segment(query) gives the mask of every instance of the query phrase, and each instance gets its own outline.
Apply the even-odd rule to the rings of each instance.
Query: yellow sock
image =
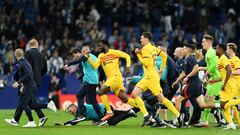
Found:
[[[223,109],[224,115],[227,123],[229,124],[233,123],[232,118],[230,112],[230,108],[226,108],[228,109]]]
[[[232,109],[234,112],[234,119],[238,125],[239,123],[240,125],[240,121],[238,109],[237,110],[236,106],[233,106]]]
[[[148,113],[144,104],[143,100],[139,97],[135,98],[135,101],[138,107],[141,111],[143,113],[144,117],[148,115]]]
[[[132,98],[128,98],[127,104],[128,104],[134,107],[138,108],[138,107],[134,99]]]
[[[108,96],[107,98],[106,94],[105,94],[101,96],[102,103],[103,103],[108,113],[112,113],[112,111],[110,107],[109,101],[108,100]]]
[[[170,101],[166,98],[164,98],[162,104],[164,104],[168,109],[169,110],[175,115],[173,116],[179,117],[180,114],[174,106],[171,101]]]
[[[225,105],[224,107],[225,109],[235,105],[240,104],[240,99],[235,99],[228,101]]]

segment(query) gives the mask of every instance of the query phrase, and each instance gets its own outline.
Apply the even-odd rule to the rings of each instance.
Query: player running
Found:
[[[143,114],[144,116],[144,120],[142,126],[145,126],[146,124],[152,117],[147,111],[143,101],[140,96],[141,92],[149,89],[153,94],[153,95],[157,97],[158,101],[165,105],[174,115],[177,119],[180,115],[180,114],[176,109],[172,103],[171,101],[164,97],[162,93],[162,89],[159,83],[160,81],[160,77],[166,64],[167,56],[166,54],[156,47],[151,44],[152,36],[153,35],[149,32],[143,32],[141,38],[142,49],[141,51],[137,48],[135,52],[137,56],[143,65],[144,69],[144,76],[136,85],[132,93],[132,96],[136,102],[137,105]],[[157,56],[161,56],[162,60],[162,64],[159,73],[156,68],[155,61],[155,60]]]
[[[235,81],[235,82],[239,82],[240,80],[240,61],[238,57],[236,56],[237,46],[235,43],[228,43],[227,46],[226,54],[228,55],[230,63],[230,67],[232,71],[232,75]],[[240,84],[238,83],[236,83],[236,89],[234,93],[234,96],[238,97],[238,99],[234,99],[230,100],[227,104],[226,102],[225,108],[228,108],[232,106],[232,108],[234,112],[234,119],[238,122],[236,123],[240,124],[239,113],[236,107],[235,106],[235,105],[240,104]]]
[[[104,40],[101,40],[98,45],[98,49],[99,49],[101,53],[100,53],[96,62],[88,55],[86,55],[90,64],[95,68],[97,68],[101,65],[106,75],[107,79],[106,81],[100,89],[99,91],[101,99],[107,111],[106,115],[101,119],[103,123],[99,123],[101,124],[99,125],[104,124],[108,121],[105,121],[114,115],[110,107],[110,105],[108,99],[106,95],[107,92],[112,91],[116,94],[115,95],[119,97],[123,103],[126,103],[134,107],[137,107],[134,99],[130,98],[129,98],[123,85],[123,81],[122,74],[120,71],[119,66],[119,58],[123,58],[126,59],[126,73],[128,74],[130,73],[130,69],[131,61],[130,57],[127,53],[117,50],[110,49],[108,41]]]
[[[205,97],[205,100],[208,102],[214,102],[216,96],[219,96],[220,91],[222,87],[222,81],[220,73],[218,69],[218,57],[216,56],[216,52],[212,47],[213,42],[214,40],[212,36],[208,35],[204,35],[202,41],[202,43],[203,49],[207,51],[206,56],[205,54],[205,59],[207,66],[208,67],[200,67],[199,70],[205,70],[208,82],[207,87],[206,86],[207,90]],[[202,126],[206,127],[210,124],[208,124],[208,120],[211,109],[204,109],[203,116],[203,121],[197,125],[195,126],[204,127]]]
[[[183,80],[183,84],[186,84],[186,86],[183,91],[181,95],[178,97],[177,98],[176,103],[176,107],[179,111],[181,108],[181,102],[186,98],[190,100],[190,102],[194,102],[196,100],[200,108],[211,108],[220,106],[221,105],[217,103],[215,104],[212,102],[205,103],[202,88],[202,84],[199,78],[197,73],[199,68],[195,57],[193,55],[195,48],[196,50],[196,45],[192,44],[188,45],[187,43],[184,47],[184,56],[185,60],[184,69],[180,75],[177,80],[174,84],[175,84]],[[178,125],[181,126],[181,123]]]
[[[228,124],[226,128],[224,129],[236,129],[236,128],[232,120],[232,118],[230,112],[230,107],[226,108],[225,109],[225,104],[232,99],[233,99],[234,95],[234,91],[236,90],[236,86],[234,78],[231,76],[232,72],[230,67],[230,63],[228,59],[225,55],[226,46],[223,44],[218,44],[217,46],[216,53],[219,58],[218,61],[218,68],[220,72],[222,79],[223,85],[220,93],[221,107],[223,110],[226,120]]]

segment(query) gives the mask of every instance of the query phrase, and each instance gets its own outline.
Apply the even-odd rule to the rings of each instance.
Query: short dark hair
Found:
[[[79,52],[80,54],[81,50],[79,47],[76,47],[72,49],[71,54],[74,54]]]
[[[225,51],[226,51],[226,45],[221,43],[220,43],[218,44],[217,45],[217,46]]]
[[[196,44],[193,44],[185,43],[184,46],[189,48],[193,50],[194,51],[195,51],[197,47],[196,48]]]
[[[150,32],[143,32],[142,34],[144,37],[149,39],[149,41],[152,41],[153,37],[152,33]]]
[[[213,42],[214,42],[214,38],[210,35],[205,35],[204,34],[203,39],[210,40]]]
[[[90,46],[92,44],[89,42],[85,42],[84,41],[83,46]]]
[[[99,41],[100,44],[100,42],[108,46],[109,47],[110,46],[108,41],[105,39],[103,39]]]
[[[234,43],[227,43],[227,46],[231,49],[236,53],[237,51],[237,45]]]

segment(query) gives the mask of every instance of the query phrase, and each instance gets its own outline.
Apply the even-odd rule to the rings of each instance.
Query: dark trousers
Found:
[[[33,121],[32,112],[31,114],[30,104],[33,102],[31,102],[33,99],[35,87],[25,87],[23,88],[23,92],[21,95],[20,93],[18,105],[15,112],[14,117],[15,121],[19,122],[20,119],[23,111],[24,109],[25,111],[29,121]]]
[[[189,125],[197,124],[200,120],[201,116],[201,112],[202,110],[199,106],[195,98],[189,98],[190,101],[192,105],[194,110],[193,111],[192,116],[189,122]]]
[[[190,114],[189,109],[186,105],[186,102],[189,100],[186,99],[182,101],[184,102],[181,103],[181,108],[180,113],[183,113],[185,115],[184,118],[184,122],[188,122],[190,118]]]
[[[86,96],[86,99],[87,103],[92,105],[99,118],[102,118],[103,116],[103,114],[101,112],[100,107],[96,99],[96,87],[99,86],[95,84],[83,83],[83,84],[80,88],[79,92],[76,95],[78,103],[78,114],[76,115],[80,116],[84,116],[85,110],[84,103],[84,99]]]
[[[109,119],[108,118],[108,122],[109,126],[114,126],[118,124],[118,123],[127,119],[131,117],[133,117],[133,116],[129,114],[129,111],[131,110],[126,111],[122,111],[114,110],[114,109],[111,105],[111,110],[112,110],[114,115]],[[134,108],[137,110],[133,110],[136,112],[141,111],[137,108]]]
[[[39,104],[36,99],[37,92],[37,88],[36,88],[33,93],[33,97],[31,101],[30,100],[30,105],[29,105],[30,109],[35,111],[37,115],[39,118],[39,119],[45,117],[45,116],[41,109],[47,108],[47,104]],[[26,109],[29,109],[29,108],[27,108],[26,107],[25,112],[28,111],[30,111]]]

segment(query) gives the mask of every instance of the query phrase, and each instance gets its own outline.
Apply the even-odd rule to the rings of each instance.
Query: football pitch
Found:
[[[137,118],[130,118],[120,123],[116,126],[112,127],[108,126],[101,127],[91,126],[91,121],[87,121],[77,124],[79,125],[69,127],[63,126],[54,126],[55,122],[59,122],[62,123],[73,118],[74,117],[63,111],[58,111],[58,113],[54,113],[48,110],[44,110],[45,114],[49,118],[47,122],[44,127],[30,128],[22,128],[22,126],[27,123],[25,112],[24,112],[20,121],[19,127],[15,127],[7,124],[4,120],[6,118],[12,118],[13,114],[14,114],[14,110],[0,110],[0,135],[240,135],[240,128],[238,126],[236,131],[230,130],[225,131],[221,128],[217,128],[213,126],[215,125],[211,116],[210,121],[210,127],[206,128],[195,128],[193,127],[185,129],[173,129],[169,127],[162,129],[163,128],[140,127],[143,118],[139,113]],[[34,119],[37,125],[38,123],[38,119],[36,116],[35,112],[33,112]]]

